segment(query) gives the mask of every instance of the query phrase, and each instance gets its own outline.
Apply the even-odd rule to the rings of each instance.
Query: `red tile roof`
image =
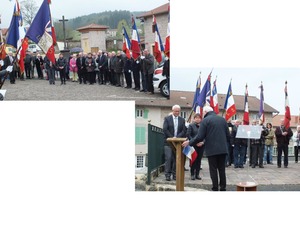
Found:
[[[299,116],[291,116],[290,127],[295,128],[298,126],[296,125],[300,125]],[[278,115],[274,117],[272,122],[274,123],[272,125],[276,127],[276,126],[280,126],[281,124],[281,120],[284,119],[285,116],[283,115]]]
[[[96,30],[105,30],[109,28],[108,26],[95,24],[91,24],[83,27],[78,28],[77,31],[81,32],[94,30],[98,31]]]
[[[169,9],[168,10],[169,6],[169,3],[167,3],[154,9],[143,14],[137,16],[136,18],[151,17],[154,15],[162,14],[167,13],[168,13]]]

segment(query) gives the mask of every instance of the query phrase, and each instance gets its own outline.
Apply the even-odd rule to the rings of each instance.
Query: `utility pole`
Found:
[[[66,37],[65,22],[66,22],[69,20],[64,18],[66,17],[62,16],[62,20],[58,20],[63,23],[63,29],[64,43],[64,50],[66,50],[67,49],[66,44]]]

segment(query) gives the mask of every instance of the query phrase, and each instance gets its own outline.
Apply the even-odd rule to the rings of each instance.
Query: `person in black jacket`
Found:
[[[82,84],[82,81],[85,85],[86,83],[86,72],[85,57],[84,57],[82,52],[80,52],[76,60],[76,64],[78,69],[78,72],[79,84]]]
[[[232,128],[231,135],[231,145],[235,147],[233,148],[234,162],[234,168],[244,168],[243,163],[244,165],[247,146],[247,139],[240,138],[236,138],[237,131],[239,126],[241,123],[241,121],[237,120],[236,119],[235,124]]]
[[[284,155],[284,167],[287,168],[288,166],[288,148],[289,142],[291,138],[293,135],[293,133],[290,127],[286,128],[284,125],[284,119],[282,119],[281,122],[281,126],[276,128],[275,133],[277,144],[277,164],[278,168],[281,168],[282,154],[283,151]]]
[[[250,163],[251,167],[254,168],[255,168],[258,164],[259,168],[264,168],[263,163],[264,150],[265,140],[265,136],[268,135],[268,131],[262,124],[258,124],[263,127],[262,128],[261,135],[260,139],[250,139],[250,160],[251,160]],[[254,120],[252,123],[252,125],[257,125],[258,121]]]
[[[62,53],[60,53],[59,56],[58,60],[57,58],[56,66],[59,71],[61,81],[61,85],[66,84],[66,69],[65,69],[67,65],[67,60],[64,58]]]
[[[174,105],[172,108],[172,114],[166,117],[165,117],[163,125],[163,131],[165,140],[164,144],[165,162],[165,172],[166,180],[169,181],[171,180],[171,175],[173,176],[173,180],[176,180],[176,162],[175,151],[172,150],[173,147],[167,142],[168,137],[169,138],[178,137],[186,137],[186,129],[185,122],[184,118],[183,118],[179,116],[180,112],[181,109],[179,105]]]
[[[201,162],[203,156],[204,150],[204,142],[200,142],[198,143],[197,143],[193,146],[197,153],[197,157],[191,166],[191,179],[194,180],[196,179],[201,180],[200,174]],[[198,133],[199,128],[201,120],[200,114],[198,113],[197,112],[194,116],[194,122],[189,125],[187,131],[187,138],[190,140],[195,137]]]
[[[130,59],[126,57],[124,67],[124,72],[126,84],[126,88],[132,88],[132,79],[131,75],[133,64],[133,58],[130,58]]]
[[[205,150],[208,161],[210,174],[212,181],[212,191],[218,191],[220,185],[220,191],[226,191],[226,183],[225,162],[228,151],[227,147],[230,140],[230,136],[228,127],[227,123],[224,118],[216,115],[216,114],[210,106],[205,106],[203,109],[204,118],[200,124],[199,130],[197,135],[193,139],[183,142],[182,146],[185,147],[188,145],[192,146],[196,144],[205,140]]]

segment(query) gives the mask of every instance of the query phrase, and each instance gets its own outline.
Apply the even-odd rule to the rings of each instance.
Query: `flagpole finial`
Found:
[[[286,86],[287,85],[287,81],[285,81]]]

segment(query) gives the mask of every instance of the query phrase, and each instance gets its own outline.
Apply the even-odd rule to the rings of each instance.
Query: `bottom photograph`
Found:
[[[300,106],[297,100],[297,85],[300,68],[171,68],[172,79],[171,84],[170,99],[142,100],[135,101],[135,191],[228,191],[232,192],[243,191],[300,191],[299,156],[300,130]]]

